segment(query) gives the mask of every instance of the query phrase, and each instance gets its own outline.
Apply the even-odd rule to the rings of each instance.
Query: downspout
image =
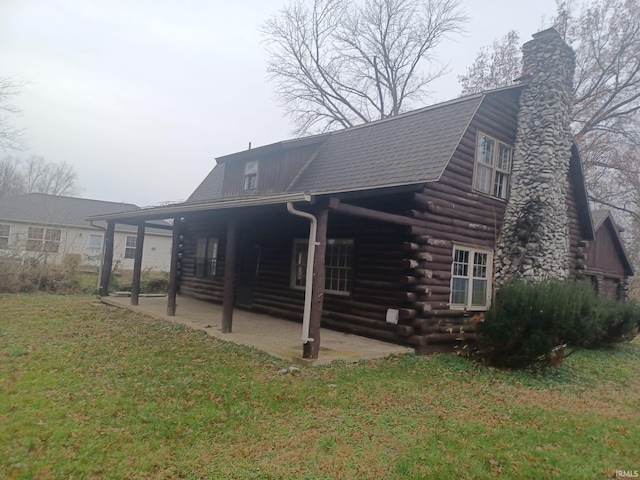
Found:
[[[104,263],[105,248],[105,244],[103,239],[102,249],[100,257],[100,261],[98,273],[97,287],[99,290],[102,275],[102,271]],[[98,229],[103,231],[104,233],[108,229],[94,224],[94,220],[89,221],[89,222],[91,226]]]
[[[310,220],[310,228],[308,246],[305,291],[303,318],[302,341],[306,343],[314,341],[314,339],[309,337],[309,333],[311,309],[312,295],[313,269],[315,253],[316,241],[317,221],[314,215],[304,211],[296,210],[291,202],[287,202],[287,208],[288,212],[294,215],[306,218]]]

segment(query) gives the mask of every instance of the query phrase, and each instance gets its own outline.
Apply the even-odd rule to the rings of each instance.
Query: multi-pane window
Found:
[[[245,163],[244,174],[244,184],[243,189],[246,191],[256,190],[257,186],[258,162],[256,161],[248,161]]]
[[[124,258],[127,259],[135,259],[135,254],[137,242],[137,237],[135,236],[126,236],[125,251]]]
[[[195,275],[202,278],[211,277],[215,277],[217,273],[218,249],[218,238],[200,238],[197,242],[195,269]]]
[[[58,253],[61,239],[61,230],[53,228],[33,227],[28,227],[26,250],[31,251],[53,253]]]
[[[453,254],[451,289],[451,298],[450,303],[452,308],[465,308],[481,310],[487,308],[489,304],[490,284],[491,252],[463,247],[455,247]]]
[[[328,293],[347,295],[351,290],[353,271],[353,239],[328,239],[326,244],[325,265],[325,291]],[[301,289],[306,286],[306,275],[308,244],[308,240],[300,239],[296,239],[294,243],[291,282],[291,287]]]
[[[4,249],[8,248],[9,243],[10,225],[6,224],[0,224],[0,249]]]
[[[90,234],[89,237],[87,245],[87,250],[93,252],[99,252],[102,248],[102,242],[103,238],[102,235],[96,234]]]
[[[502,199],[506,199],[508,191],[509,179],[511,173],[513,149],[509,146],[483,134],[478,134],[476,153],[475,172],[474,189],[480,192]]]

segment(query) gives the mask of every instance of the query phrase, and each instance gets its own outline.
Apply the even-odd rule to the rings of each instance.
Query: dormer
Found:
[[[329,134],[324,134],[311,137],[272,144],[221,157],[216,159],[219,164],[224,164],[224,178],[222,188],[222,196],[226,198],[242,196],[257,196],[277,194],[285,192],[291,183],[316,155]]]

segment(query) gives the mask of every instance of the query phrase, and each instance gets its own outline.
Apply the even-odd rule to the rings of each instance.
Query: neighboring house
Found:
[[[623,241],[620,235],[621,229],[615,222],[609,210],[594,210],[592,214],[596,239],[585,248],[587,269],[585,267],[585,274],[591,281],[595,289],[599,294],[610,298],[623,299],[627,297],[629,286],[629,277],[634,275],[633,267],[625,249]]]
[[[174,237],[168,313],[175,314],[175,293],[224,304],[222,332],[230,331],[234,305],[303,322],[304,357],[315,358],[318,353],[320,320],[324,326],[414,346],[424,352],[436,344],[455,344],[473,339],[477,319],[490,306],[494,281],[513,275],[525,278],[582,277],[586,266],[584,247],[594,236],[579,154],[569,135],[567,111],[572,71],[571,51],[553,29],[534,35],[533,48],[525,47],[525,65],[530,65],[531,75],[518,85],[464,97],[394,117],[340,131],[277,143],[224,156],[185,203],[141,211],[96,217],[107,222],[143,225],[152,220],[174,218]],[[104,272],[101,292],[105,296],[108,272]]]
[[[79,261],[80,265],[90,267],[99,267],[102,256],[105,222],[96,222],[92,225],[86,220],[88,216],[140,210],[136,205],[71,197],[47,195],[35,193],[0,199],[0,257],[33,258],[53,264],[61,264],[66,260],[73,258]],[[165,229],[150,230],[144,244],[143,268],[169,271],[171,245],[171,224],[164,222]],[[114,260],[125,270],[132,270],[136,243],[136,228],[128,225],[120,225],[115,234]]]

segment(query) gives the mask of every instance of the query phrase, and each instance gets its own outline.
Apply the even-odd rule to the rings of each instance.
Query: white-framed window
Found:
[[[102,248],[103,236],[99,234],[89,234],[89,236],[86,249],[91,252],[97,252],[101,251]]]
[[[453,257],[451,287],[450,304],[452,309],[486,310],[489,306],[490,302],[492,255],[491,251],[455,245],[453,251]]]
[[[474,188],[475,190],[500,199],[506,199],[508,191],[510,177],[511,173],[513,149],[508,145],[501,142],[480,132],[477,137],[474,182]]]
[[[0,249],[7,249],[9,244],[10,226],[9,224],[0,224]]]
[[[38,227],[28,227],[26,249],[29,251],[53,253],[58,253],[61,239],[61,229]]]
[[[258,162],[259,161],[246,161],[244,169],[244,182],[243,189],[246,191],[250,191],[258,189],[257,188]]]
[[[203,278],[211,278],[215,277],[217,273],[218,249],[218,238],[200,238],[197,242],[195,269],[195,276]]]
[[[124,258],[127,259],[135,259],[135,254],[137,243],[137,237],[135,236],[128,236],[130,235],[126,236],[125,251]]]
[[[340,295],[349,295],[351,291],[351,287],[353,278],[353,239],[328,239],[326,247],[325,264],[325,292]],[[295,289],[304,289],[306,285],[306,275],[308,244],[308,240],[304,239],[294,239],[290,286]]]

